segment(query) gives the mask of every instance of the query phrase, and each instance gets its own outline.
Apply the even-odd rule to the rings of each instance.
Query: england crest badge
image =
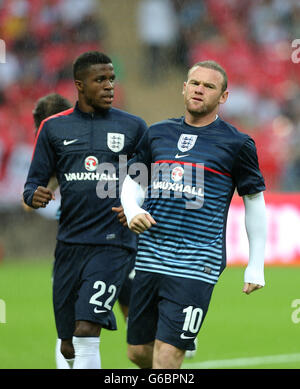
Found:
[[[180,151],[182,152],[186,152],[192,149],[194,146],[197,139],[198,135],[182,134],[181,134],[180,138],[179,138],[177,146]]]
[[[125,135],[120,133],[107,133],[107,145],[111,151],[116,152],[118,152],[122,150],[124,146],[125,140]]]

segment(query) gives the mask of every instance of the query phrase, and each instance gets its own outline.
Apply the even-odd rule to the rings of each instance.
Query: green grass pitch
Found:
[[[229,267],[223,273],[215,289],[207,316],[198,337],[198,350],[195,358],[184,361],[183,368],[204,368],[203,362],[209,361],[208,366],[222,368],[222,363],[216,361],[243,361],[240,365],[235,362],[230,365],[224,365],[228,368],[295,369],[300,367],[300,324],[292,320],[292,302],[300,297],[300,268],[265,267],[266,287],[247,296],[241,292],[243,284],[243,267]],[[5,324],[3,313],[0,317],[0,369],[55,369],[54,353],[56,338],[51,296],[51,282],[52,262],[48,260],[38,261],[22,261],[5,261],[0,264],[0,300],[5,303]],[[136,367],[126,358],[126,326],[117,304],[114,310],[117,317],[118,331],[103,330],[100,344],[102,367],[106,369],[123,369]]]

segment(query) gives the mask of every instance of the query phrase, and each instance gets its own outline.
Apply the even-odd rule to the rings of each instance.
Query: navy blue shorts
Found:
[[[104,328],[111,330],[117,329],[115,316],[112,309],[119,295],[122,286],[129,273],[132,269],[132,263],[135,253],[125,249],[113,246],[101,246],[79,245],[68,244],[58,241],[56,246],[54,267],[53,270],[53,302],[57,332],[60,339],[71,339],[75,329],[75,321],[80,320],[95,322],[100,324]]]
[[[132,288],[132,284],[135,272],[134,268],[135,256],[134,256],[131,267],[132,270],[130,271],[123,284],[119,295],[118,300],[119,304],[123,305],[128,307],[129,305],[131,292]]]
[[[194,340],[197,336],[207,312],[214,285],[198,280],[172,276],[151,272],[140,271],[136,270],[135,277],[133,281],[131,297],[129,308],[127,340],[130,345],[140,345],[149,343],[157,339],[183,350],[195,350]]]

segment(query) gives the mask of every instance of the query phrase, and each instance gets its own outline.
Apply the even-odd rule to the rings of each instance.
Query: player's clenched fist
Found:
[[[118,207],[112,207],[112,211],[117,213],[117,216],[119,221],[124,227],[128,227],[127,220],[125,215],[124,210],[122,206]]]
[[[38,187],[35,191],[32,200],[32,207],[35,208],[41,208],[39,207],[45,208],[49,202],[50,201],[55,199],[55,196],[53,192],[49,189],[45,187],[39,186]]]
[[[132,220],[130,222],[129,228],[134,232],[138,234],[139,234],[145,231],[151,227],[151,226],[156,224],[156,222],[153,217],[149,214],[143,213],[141,213],[132,218]]]

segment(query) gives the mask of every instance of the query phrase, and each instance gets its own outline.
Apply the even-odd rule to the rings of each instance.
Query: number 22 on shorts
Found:
[[[102,281],[96,281],[93,286],[93,288],[98,290],[99,291],[94,294],[93,294],[89,302],[91,304],[97,305],[98,306],[93,309],[95,313],[99,313],[106,312],[112,310],[112,308],[110,304],[113,299],[115,296],[117,290],[116,286],[112,284],[107,288],[106,282]],[[104,302],[97,300],[102,296],[103,296],[106,291],[110,294],[108,298]],[[99,307],[104,308],[102,309],[96,308]]]

